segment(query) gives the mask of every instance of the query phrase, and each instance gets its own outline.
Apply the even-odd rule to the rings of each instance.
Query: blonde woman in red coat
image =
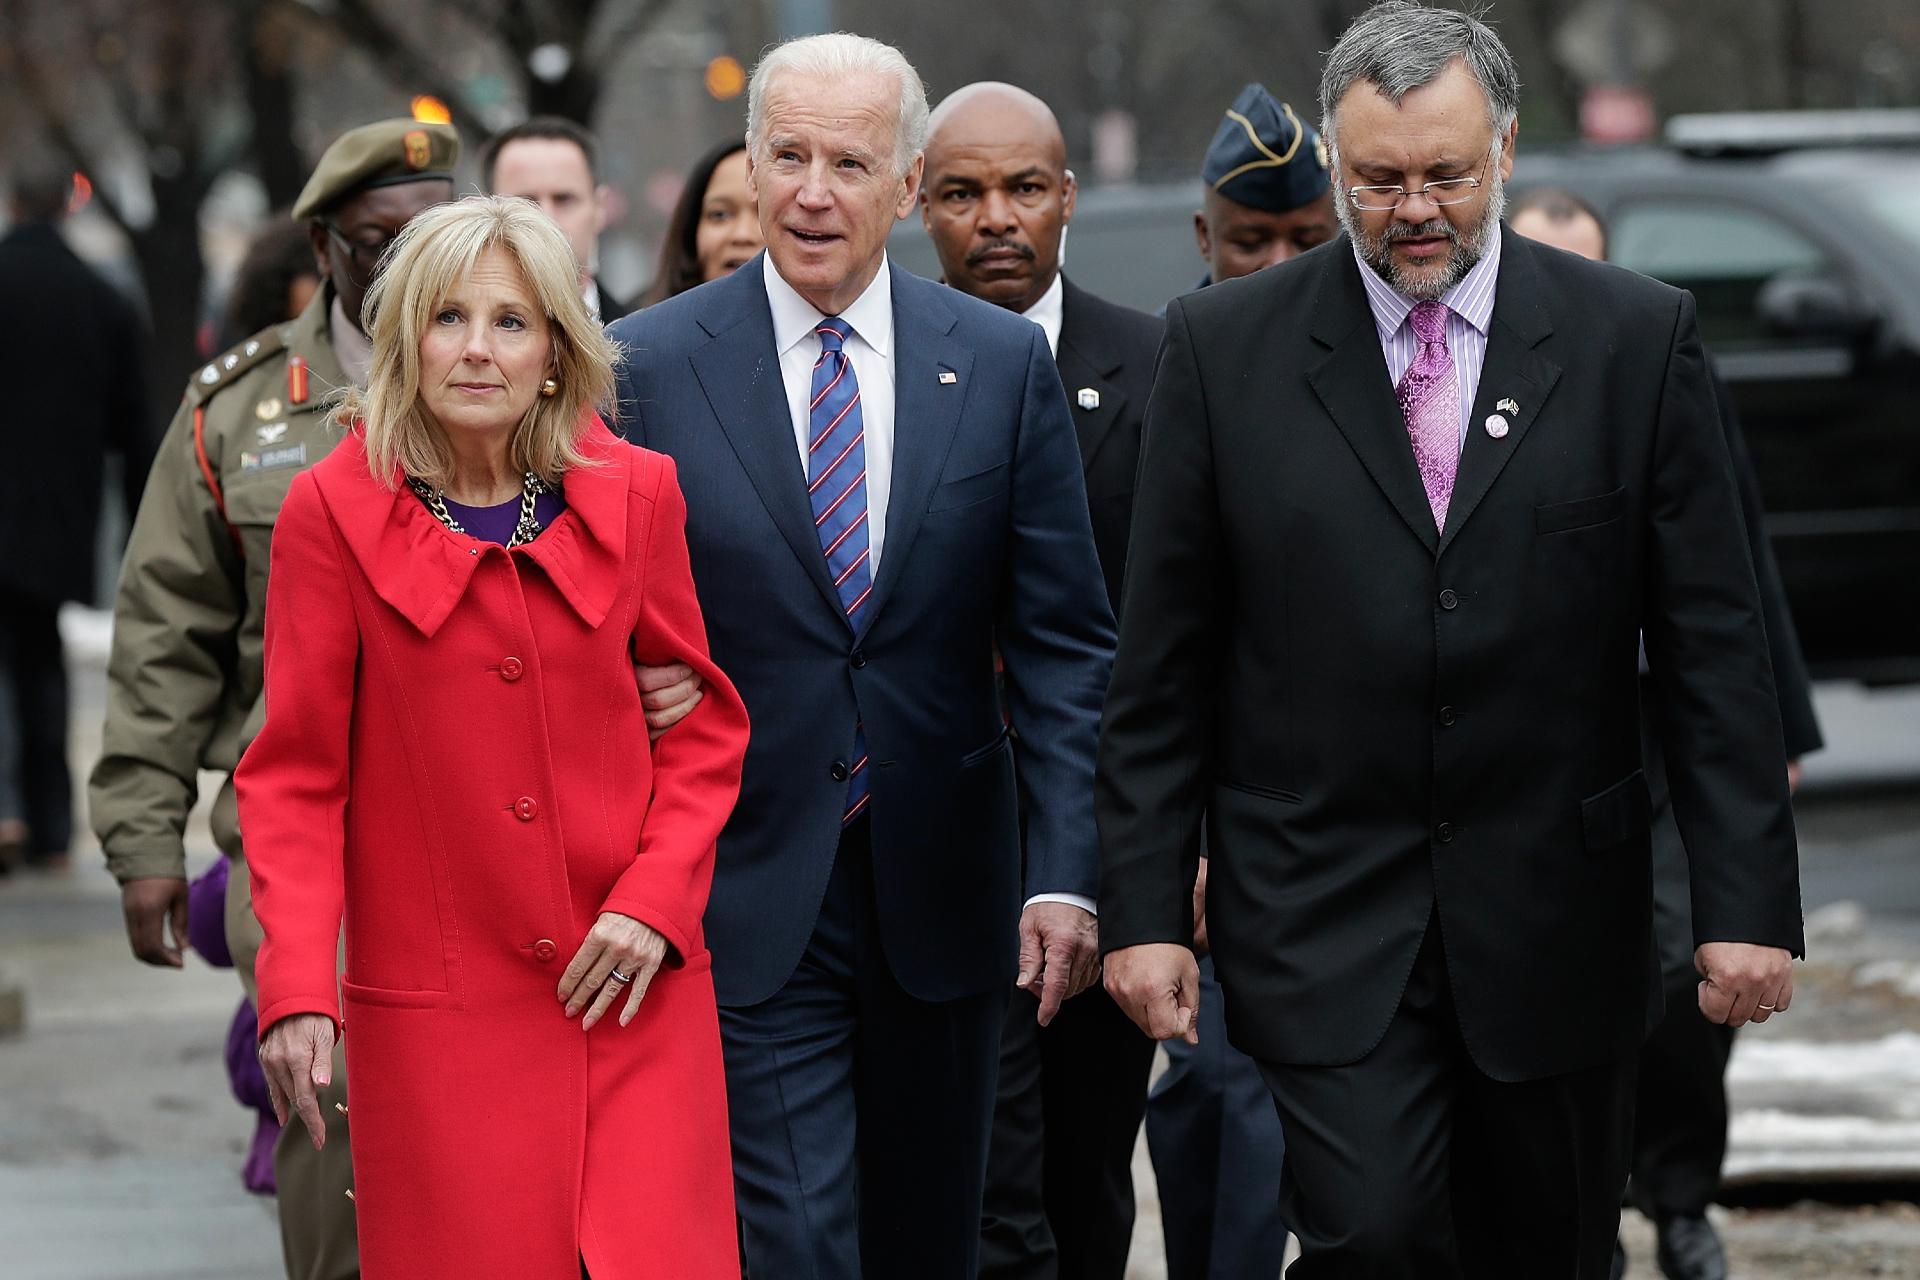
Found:
[[[280,1116],[299,1113],[318,1144],[325,1137],[312,1087],[326,1081],[333,1037],[343,1035],[354,1083],[351,1121],[362,1268],[368,1279],[738,1280],[724,1080],[703,918],[717,836],[736,798],[749,729],[743,703],[709,658],[684,539],[684,507],[671,461],[616,440],[592,411],[610,389],[609,347],[582,304],[564,235],[528,201],[486,197],[438,207],[408,225],[368,301],[375,357],[368,389],[340,410],[349,437],[289,490],[275,541],[267,619],[266,722],[236,774],[256,909],[266,934],[258,962],[263,1060]],[[632,662],[691,664],[705,681],[705,700],[650,749]],[[346,972],[336,981],[336,952],[344,919]]]

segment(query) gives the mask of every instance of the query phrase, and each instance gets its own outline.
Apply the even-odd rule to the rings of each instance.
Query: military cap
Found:
[[[437,178],[452,181],[461,149],[459,136],[451,125],[399,117],[362,126],[344,134],[327,149],[291,211],[296,220],[319,215],[349,196],[371,188]]]
[[[1218,128],[1203,161],[1202,179],[1219,194],[1237,203],[1272,212],[1286,212],[1314,201],[1331,186],[1326,146],[1316,131],[1297,117],[1290,106],[1278,101],[1258,83],[1245,86]]]

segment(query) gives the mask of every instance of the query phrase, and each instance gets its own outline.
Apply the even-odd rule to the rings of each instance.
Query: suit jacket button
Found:
[[[857,649],[852,652],[850,659],[851,665],[856,669],[863,669],[867,664],[867,659],[863,650]]]
[[[517,817],[524,821],[531,821],[537,816],[538,808],[537,802],[532,797],[521,797],[514,806],[514,811]]]
[[[1459,602],[1458,597],[1452,589],[1443,589],[1438,596],[1439,603],[1443,609],[1450,610],[1454,609]]]
[[[1445,706],[1439,710],[1438,717],[1439,723],[1443,726],[1451,726],[1456,723],[1457,716],[1453,707]]]
[[[1457,833],[1457,829],[1453,824],[1442,822],[1435,828],[1435,837],[1442,843],[1449,843]]]
[[[523,672],[523,663],[516,657],[510,656],[503,659],[500,666],[500,673],[502,678],[510,682],[519,680]]]
[[[845,761],[835,761],[831,766],[829,772],[832,779],[836,782],[845,782],[849,776],[849,769]]]
[[[557,956],[557,948],[551,940],[545,939],[539,939],[532,948],[535,959],[542,963],[550,962]]]

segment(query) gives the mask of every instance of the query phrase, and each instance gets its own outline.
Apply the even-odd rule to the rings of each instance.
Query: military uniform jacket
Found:
[[[184,875],[183,830],[195,798],[197,770],[231,771],[260,726],[265,598],[272,532],[283,499],[294,477],[322,460],[341,436],[327,418],[335,394],[348,383],[331,346],[328,323],[333,290],[324,286],[299,319],[257,333],[196,372],[162,442],[130,536],[116,602],[102,754],[89,783],[91,822],[118,880]]]

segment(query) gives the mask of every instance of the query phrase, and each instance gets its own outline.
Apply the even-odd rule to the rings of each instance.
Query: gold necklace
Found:
[[[529,472],[524,475],[520,508],[515,528],[506,546],[511,549],[531,541],[542,531],[535,517],[535,504],[537,496],[550,493],[552,488],[533,473]],[[407,483],[433,515],[446,527],[453,532],[465,535],[469,532],[452,516],[445,503],[443,490],[435,490],[417,478],[407,477]]]

